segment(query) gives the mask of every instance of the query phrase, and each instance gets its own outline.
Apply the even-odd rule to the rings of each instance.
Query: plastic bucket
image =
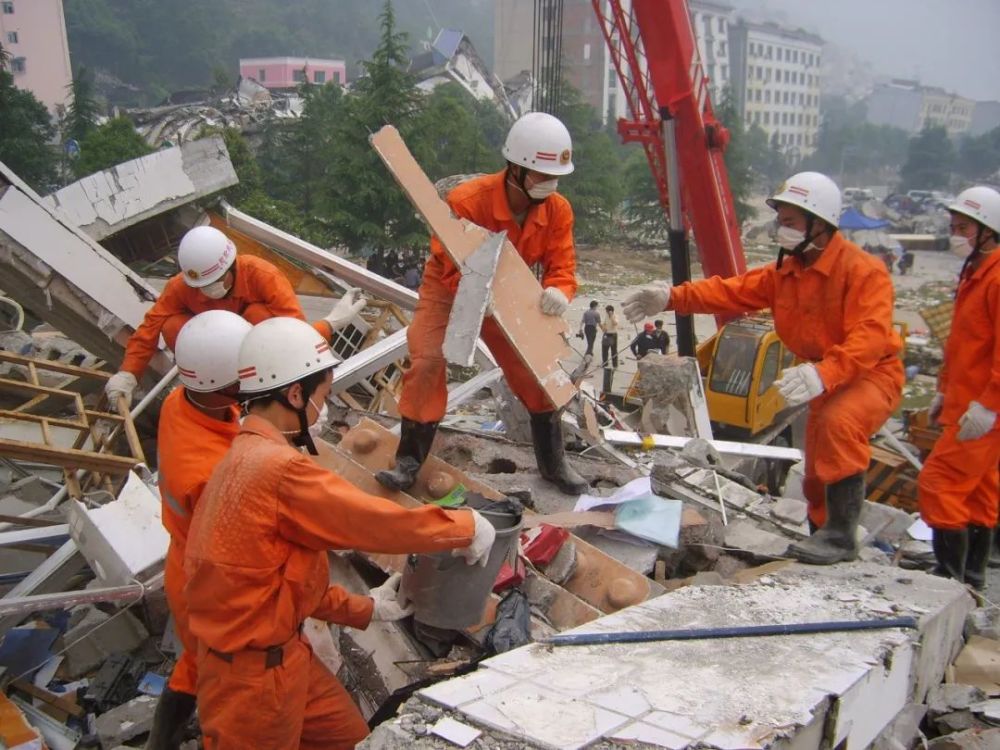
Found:
[[[435,553],[409,555],[400,586],[402,595],[414,605],[414,620],[436,628],[459,631],[482,622],[488,600],[501,567],[505,561],[515,565],[521,522],[520,514],[480,510],[481,515],[492,523],[496,531],[496,538],[485,567],[467,564],[464,557],[452,555],[451,551]]]

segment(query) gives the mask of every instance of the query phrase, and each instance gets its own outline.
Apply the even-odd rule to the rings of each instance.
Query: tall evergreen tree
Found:
[[[71,98],[62,125],[63,140],[74,139],[80,142],[96,127],[100,113],[100,107],[96,99],[92,74],[87,68],[81,66],[76,72],[71,83],[67,86]]]

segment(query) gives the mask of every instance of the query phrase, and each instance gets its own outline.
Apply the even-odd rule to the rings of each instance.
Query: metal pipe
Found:
[[[669,210],[669,229],[668,233],[671,261],[671,284],[678,285],[691,280],[690,260],[687,233],[684,227],[681,200],[679,161],[676,143],[676,126],[668,107],[661,107],[662,134],[667,172],[667,179]],[[675,314],[677,331],[677,343],[679,356],[695,357],[695,340],[693,320],[690,315]]]
[[[590,633],[557,635],[544,639],[539,643],[558,646],[573,645],[600,645],[605,644],[731,638],[873,630],[898,628],[917,629],[918,623],[914,617],[903,617],[854,621],[826,621],[822,622],[722,627],[630,632]]]

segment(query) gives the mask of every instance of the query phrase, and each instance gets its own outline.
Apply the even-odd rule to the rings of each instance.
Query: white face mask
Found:
[[[786,226],[780,226],[777,231],[776,236],[776,240],[780,247],[786,250],[793,250],[805,240],[805,232]]]
[[[958,235],[951,235],[949,238],[949,247],[952,253],[961,258],[967,258],[972,252],[973,248],[968,238]]]
[[[324,401],[320,409],[310,397],[309,402],[318,413],[317,419],[308,427],[310,435],[314,438],[318,438],[326,427],[328,420],[328,404]]]
[[[537,183],[526,191],[530,198],[537,200],[543,200],[556,192],[558,185],[558,179],[554,178],[546,181]]]
[[[199,291],[203,294],[211,299],[222,299],[229,291],[225,284],[225,280],[222,279],[218,281],[200,288]]]

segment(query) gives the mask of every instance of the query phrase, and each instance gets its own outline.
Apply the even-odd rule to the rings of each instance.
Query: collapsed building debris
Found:
[[[559,361],[565,348],[565,322],[524,316],[515,304],[538,283],[504,262],[506,245],[452,219],[414,162],[399,178],[435,231],[456,256],[502,248],[454,321],[464,364],[471,354],[479,374],[450,386],[448,413],[432,454],[409,493],[389,493],[373,476],[392,464],[396,389],[406,356],[406,329],[417,295],[349,260],[275,229],[221,202],[195,209],[227,174],[225,149],[197,141],[164,159],[138,160],[43,202],[4,170],[0,209],[8,199],[32,213],[48,248],[25,226],[0,210],[0,286],[29,311],[78,343],[87,366],[0,353],[4,376],[34,406],[0,411],[0,440],[30,427],[40,447],[102,420],[121,425],[128,463],[112,471],[107,450],[93,451],[101,464],[66,461],[45,469],[35,455],[4,453],[0,488],[14,499],[0,520],[0,636],[32,629],[54,630],[28,676],[8,671],[11,700],[0,694],[0,734],[15,724],[28,740],[41,734],[51,747],[71,747],[90,734],[105,747],[141,742],[156,702],[145,693],[172,665],[161,567],[166,545],[155,489],[137,464],[156,453],[144,444],[149,427],[94,408],[105,372],[93,369],[121,357],[121,344],[154,297],[160,281],[133,272],[115,257],[161,260],[184,228],[207,221],[227,232],[240,251],[267,256],[289,277],[308,311],[354,285],[372,296],[362,317],[333,343],[341,357],[331,398],[341,406],[317,460],[366,491],[408,506],[457,503],[474,492],[488,498],[517,497],[528,507],[511,556],[497,571],[483,618],[455,630],[385,622],[360,632],[311,622],[306,631],[326,665],[339,674],[377,729],[364,747],[451,747],[458,737],[488,747],[615,747],[634,742],[664,747],[757,748],[881,747],[879,734],[907,747],[920,720],[928,731],[981,730],[996,712],[986,699],[940,709],[936,688],[960,648],[972,599],[954,583],[897,568],[914,518],[903,510],[867,502],[862,520],[863,562],[819,570],[781,562],[787,544],[807,534],[803,499],[768,491],[747,462],[783,467],[802,458],[795,448],[714,439],[694,361],[650,356],[640,379],[645,403],[634,415],[604,407],[585,387],[580,393]],[[584,511],[538,478],[530,446],[517,443],[513,411],[500,411],[486,389],[501,376],[476,335],[492,285],[494,313],[565,411],[564,420],[579,440],[573,462],[601,499],[644,476],[657,497],[680,507],[670,542],[651,541],[606,509]],[[802,622],[804,612],[814,621],[915,615],[920,630],[615,646],[585,646],[571,653],[521,643],[557,634]],[[332,555],[330,580],[360,594],[411,563],[405,556]],[[183,172],[191,185],[149,194],[144,187],[162,174],[179,183]],[[379,134],[375,143],[399,167],[401,143]],[[82,467],[100,471],[98,480],[76,478]],[[974,636],[989,641],[989,621]],[[26,291],[8,281],[31,280]]]

